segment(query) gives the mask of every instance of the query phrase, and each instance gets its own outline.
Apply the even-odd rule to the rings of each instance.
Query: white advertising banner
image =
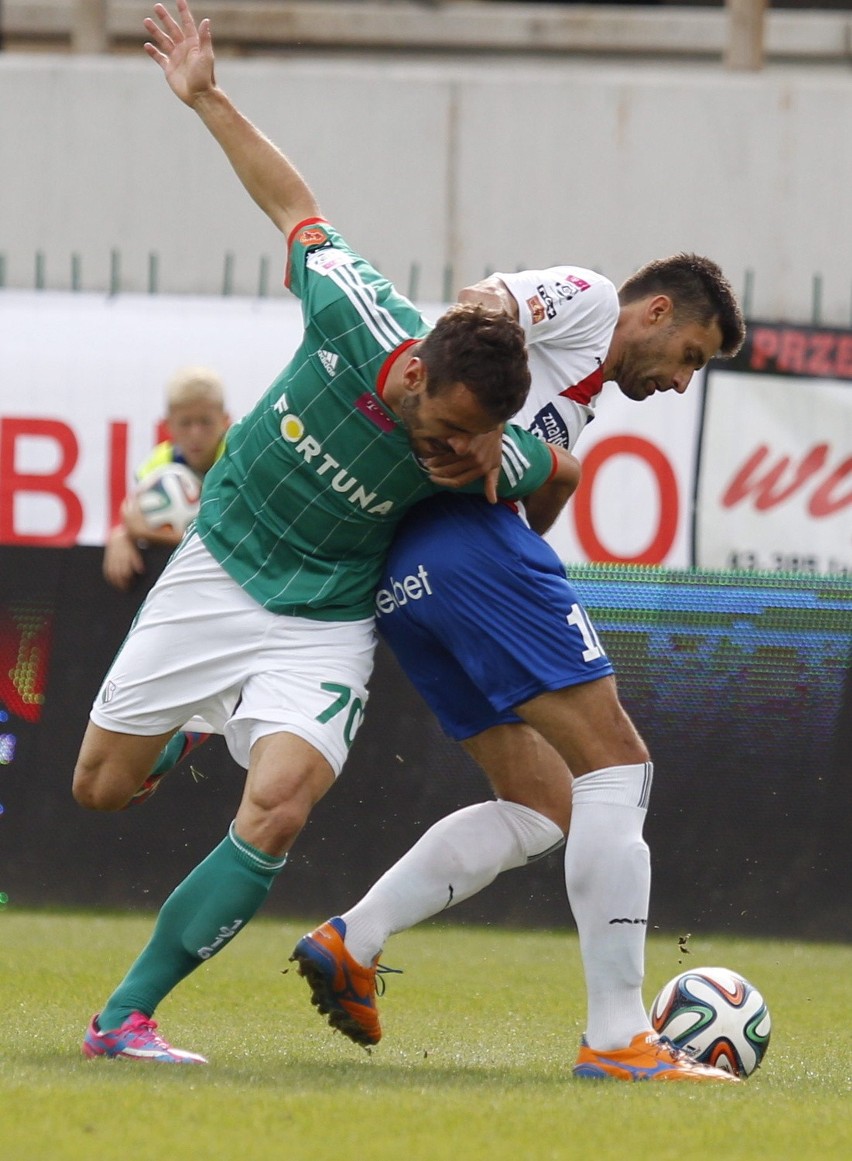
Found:
[[[637,403],[624,397],[614,383],[607,384],[597,405],[595,418],[588,424],[575,449],[583,469],[580,487],[546,537],[565,562],[612,562],[687,567],[691,564],[692,504],[701,393],[701,375],[684,395],[668,392]]]
[[[707,376],[695,508],[695,566],[709,568],[852,575],[852,335],[842,331],[753,323],[745,348],[730,367],[722,363]]]
[[[84,294],[4,292],[0,292],[0,543],[53,545],[102,544],[138,464],[144,460],[156,441],[164,413],[165,384],[179,368],[193,364],[214,368],[225,382],[228,407],[234,419],[244,414],[289,360],[302,335],[300,307],[296,300],[119,296],[113,298]]]
[[[823,573],[852,573],[852,384],[729,373],[712,375],[707,396],[697,508],[696,557],[701,567]]]
[[[633,563],[674,567],[789,569],[836,572],[852,570],[852,382],[852,335],[831,366],[802,365],[811,347],[779,340],[776,327],[751,329],[747,349],[733,364],[698,377],[684,397],[669,392],[636,404],[608,384],[576,451],[583,463],[582,485],[548,537],[565,561]],[[243,415],[289,360],[302,335],[300,307],[294,299],[203,298],[1,291],[0,296],[0,543],[42,545],[103,544],[135,470],[159,436],[166,382],[181,366],[209,365],[222,376],[232,417]],[[432,303],[421,308],[434,319],[442,308]],[[791,372],[783,360],[799,357]]]

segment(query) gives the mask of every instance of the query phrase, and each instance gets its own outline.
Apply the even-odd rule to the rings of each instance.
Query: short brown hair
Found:
[[[627,279],[619,289],[619,302],[624,305],[655,294],[665,294],[672,299],[676,321],[694,321],[706,326],[716,321],[722,334],[721,354],[729,357],[737,353],[745,340],[745,322],[731,285],[717,264],[708,258],[690,253],[680,253],[670,257],[649,262]]]
[[[418,353],[426,368],[428,394],[435,395],[453,384],[462,383],[469,389],[485,412],[499,423],[505,422],[518,412],[526,400],[530,384],[524,330],[507,315],[487,310],[478,305],[460,304],[452,307],[441,317],[424,341]]]

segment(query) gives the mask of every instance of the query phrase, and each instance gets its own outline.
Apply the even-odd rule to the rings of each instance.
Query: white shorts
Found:
[[[234,760],[248,769],[250,748],[260,737],[279,732],[291,732],[312,744],[339,774],[364,713],[375,648],[374,619],[329,622],[273,613],[258,605],[220,566],[193,532],[177,550],[143,604],[98,693],[90,715],[95,724],[109,731],[149,736],[177,729],[192,719],[195,727],[223,734]]]

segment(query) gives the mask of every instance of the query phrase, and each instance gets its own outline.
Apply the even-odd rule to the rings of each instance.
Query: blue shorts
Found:
[[[389,554],[376,598],[377,626],[404,669],[449,736],[458,739],[468,738],[494,725],[520,721],[513,708],[545,692],[580,684],[612,674],[613,669],[556,553],[505,504],[492,505],[478,496],[441,495],[419,503],[402,521]]]

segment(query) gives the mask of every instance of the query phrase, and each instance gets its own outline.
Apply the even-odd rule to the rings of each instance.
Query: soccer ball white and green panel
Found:
[[[197,514],[200,506],[201,480],[188,466],[178,463],[169,463],[156,468],[137,485],[134,495],[144,519],[155,529],[170,528],[182,533]]]
[[[655,1030],[668,1038],[677,1046],[691,1052],[697,1060],[720,1068],[742,1078],[752,1075],[764,1058],[770,1040],[771,1020],[767,1005],[761,993],[742,975],[724,967],[701,967],[684,972],[670,980],[659,992],[650,1010],[650,1020]]]

